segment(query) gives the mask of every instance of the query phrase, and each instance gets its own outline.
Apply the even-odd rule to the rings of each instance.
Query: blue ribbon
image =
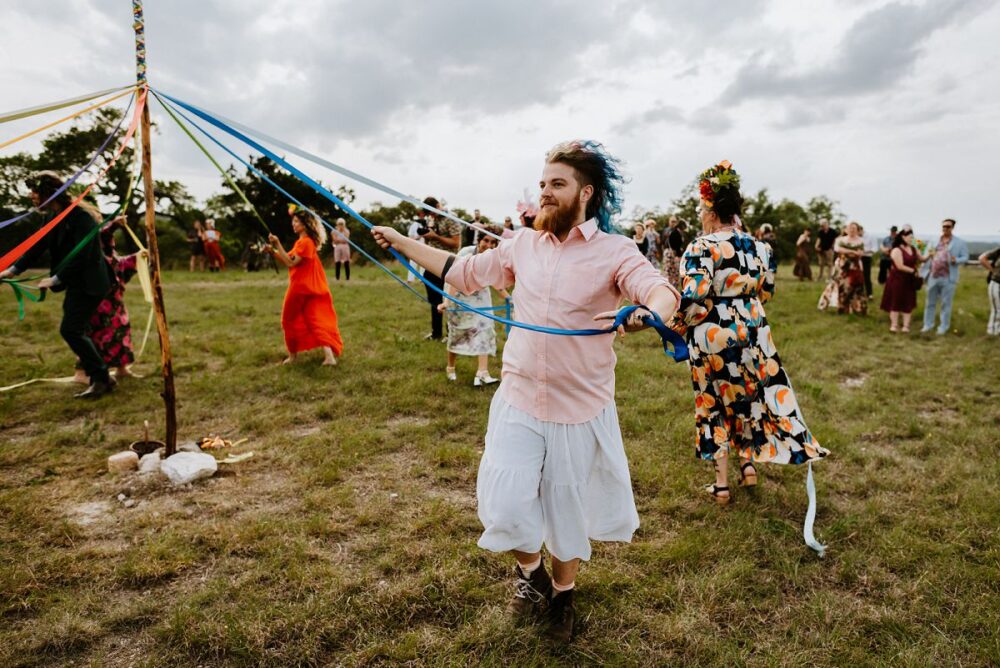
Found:
[[[128,116],[128,112],[135,98],[134,93],[129,99],[128,105],[118,125],[114,130],[104,141],[87,164],[72,176],[54,193],[46,200],[35,209],[31,209],[17,216],[0,222],[0,229],[15,223],[29,216],[37,210],[39,211],[63,193],[85,173],[103,153],[105,149],[115,136],[119,133],[124,122]]]
[[[241,131],[271,145],[276,146],[327,169],[386,193],[396,198],[410,203],[419,208],[449,219],[464,226],[475,230],[480,234],[484,234],[500,241],[502,237],[478,227],[474,224],[459,218],[447,211],[429,206],[422,201],[341,166],[242,124],[215,113],[210,113],[192,105],[185,105],[186,108],[203,112],[231,128]],[[184,104],[175,98],[163,93],[168,98],[180,104]]]
[[[336,233],[361,254],[410,291],[423,301],[428,302],[426,298],[414,289],[388,268],[380,263],[357,244],[341,233],[322,217],[284,189],[265,174],[227,147],[196,122],[186,115],[180,110],[166,102],[154,91],[153,94],[160,103],[168,107],[194,127],[205,136],[251,171],[304,210],[313,215],[334,233]]]
[[[649,313],[642,318],[643,323],[657,331],[661,338],[665,354],[671,357],[677,362],[689,360],[689,350],[683,337],[667,326],[656,312],[642,304],[626,306],[620,309],[612,326],[612,330],[616,329],[627,321],[629,316],[636,310],[640,308],[644,309]]]
[[[317,192],[332,202],[368,229],[373,229],[373,225],[352,208],[309,176],[276,154],[236,129],[207,113],[165,93],[157,91],[164,97],[253,148],[289,172]],[[393,248],[389,248],[389,253],[430,288],[463,309],[507,325],[541,333],[557,335],[588,336],[609,334],[620,325],[624,324],[628,317],[638,306],[631,306],[620,309],[613,325],[608,329],[589,329],[571,330],[549,327],[516,321],[481,310],[457,299],[427,280],[412,267],[404,256]],[[663,341],[665,351],[677,361],[687,360],[687,347],[682,337],[668,328],[655,313],[650,312],[651,316],[645,316],[644,322],[657,330]],[[673,353],[669,351],[671,344],[675,348]]]

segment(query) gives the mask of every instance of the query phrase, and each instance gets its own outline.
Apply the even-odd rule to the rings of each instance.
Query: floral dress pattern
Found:
[[[487,355],[496,356],[496,337],[494,321],[458,307],[446,300],[447,308],[447,350],[453,353],[470,356]],[[486,287],[472,294],[457,293],[456,298],[479,309],[489,309],[493,307],[490,287]],[[468,246],[461,249],[457,255],[461,257],[475,254],[476,250],[475,246]]]
[[[864,282],[863,264],[860,257],[851,257],[838,253],[831,276],[830,280],[819,300],[818,307],[821,311],[827,308],[837,308],[839,313],[867,314],[868,297]],[[841,238],[835,244],[835,250],[840,249],[852,251],[863,251],[863,242],[852,244]]]
[[[828,455],[828,451],[820,446],[806,426],[789,379],[779,359],[763,306],[774,291],[775,262],[769,245],[739,231],[704,235],[687,246],[682,263],[682,299],[672,327],[686,338],[690,352],[689,362],[695,395],[696,456],[709,460],[724,456],[734,449],[739,457],[759,462],[799,464]]]
[[[134,362],[129,315],[124,302],[125,285],[137,272],[136,255],[120,256],[116,254],[113,235],[114,227],[109,227],[101,231],[102,248],[113,273],[113,282],[111,290],[91,317],[86,332],[93,342],[105,363],[110,367],[119,367],[126,366]]]

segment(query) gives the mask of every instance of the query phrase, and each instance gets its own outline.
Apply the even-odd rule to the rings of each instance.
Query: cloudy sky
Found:
[[[904,222],[931,233],[943,216],[955,217],[964,236],[1000,235],[994,161],[1000,147],[1000,74],[996,68],[1000,4],[993,0],[808,0],[720,0],[707,4],[669,0],[341,1],[319,0],[163,0],[146,3],[148,62],[153,86],[271,134],[413,195],[435,194],[456,206],[479,207],[492,218],[512,214],[523,189],[536,183],[544,153],[554,142],[575,137],[596,138],[625,161],[630,178],[625,208],[666,206],[703,167],[727,157],[743,173],[745,189],[803,201],[820,193],[837,200],[846,214],[876,231]],[[129,0],[0,0],[3,111],[130,82],[135,76]],[[207,162],[154,106],[162,131],[153,146],[156,177],[182,180],[201,198],[218,189],[218,176]],[[356,188],[361,203],[394,200],[364,186]],[[309,171],[331,184],[345,180],[310,166]],[[5,125],[2,138],[31,124]]]

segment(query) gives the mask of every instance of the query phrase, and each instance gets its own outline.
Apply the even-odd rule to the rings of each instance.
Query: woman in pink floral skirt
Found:
[[[119,379],[132,375],[128,367],[136,360],[132,348],[130,320],[124,301],[125,284],[137,273],[137,253],[126,256],[119,256],[115,251],[114,231],[122,224],[122,218],[116,218],[103,228],[100,233],[102,246],[112,279],[112,288],[90,319],[88,333],[105,363],[114,370],[115,377]],[[77,382],[86,383],[90,382],[78,364],[74,378]]]

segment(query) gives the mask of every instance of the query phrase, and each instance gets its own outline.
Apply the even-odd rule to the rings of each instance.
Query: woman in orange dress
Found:
[[[292,229],[299,237],[290,252],[286,252],[278,238],[272,233],[269,238],[275,257],[289,268],[289,284],[284,301],[281,320],[288,356],[283,363],[287,364],[293,362],[299,352],[319,348],[323,349],[325,357],[323,365],[336,365],[344,347],[338,325],[338,320],[324,270],[318,256],[318,249],[326,241],[326,234],[315,217],[302,209],[292,212]]]

